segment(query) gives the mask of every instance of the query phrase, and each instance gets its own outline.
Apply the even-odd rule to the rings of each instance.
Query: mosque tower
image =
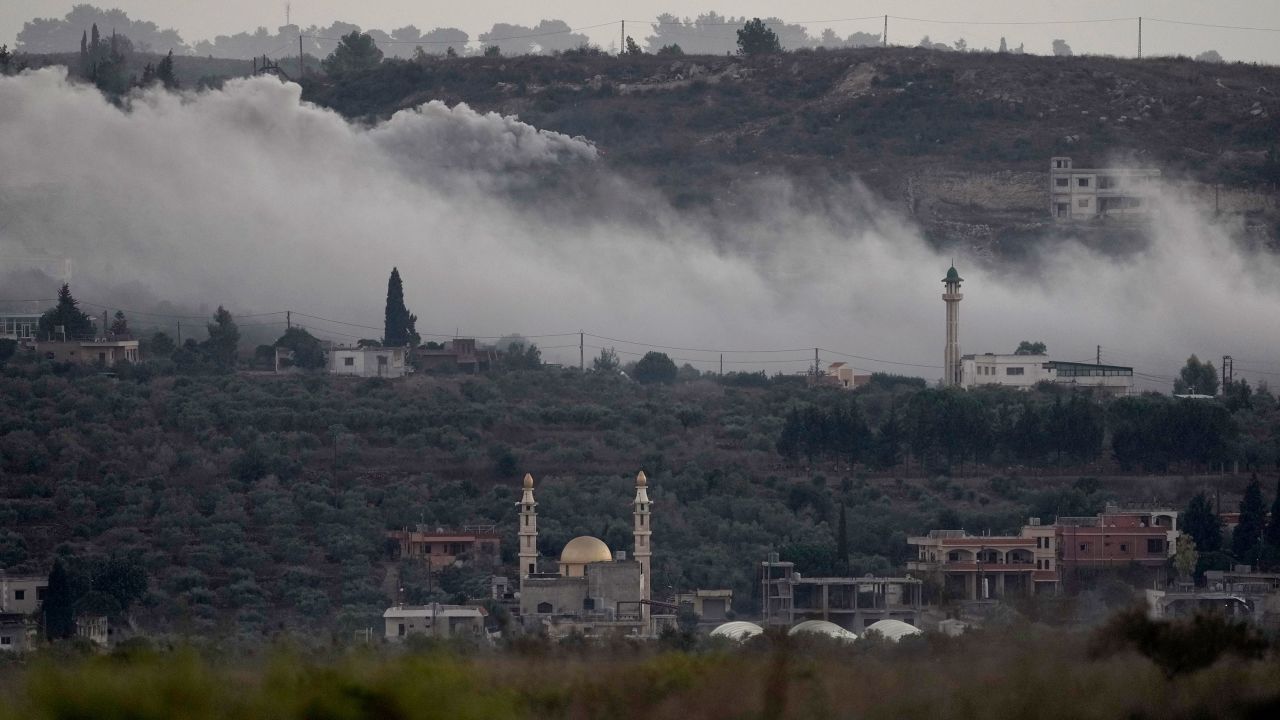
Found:
[[[522,581],[530,575],[537,572],[537,557],[538,559],[536,504],[533,493],[533,479],[531,474],[526,474],[523,479],[523,494],[520,502],[519,553],[519,560],[520,566],[519,575]]]
[[[962,364],[958,336],[958,308],[963,296],[960,292],[960,285],[963,280],[959,275],[953,263],[942,282],[946,285],[942,297],[946,306],[946,343],[945,347],[942,386],[949,387],[960,385]]]
[[[636,494],[634,502],[634,558],[641,566],[641,598],[646,601],[651,599],[651,548],[650,501],[647,494],[647,478],[642,470],[636,477]],[[650,606],[646,603],[642,603],[640,609],[642,622],[647,626],[650,614]]]

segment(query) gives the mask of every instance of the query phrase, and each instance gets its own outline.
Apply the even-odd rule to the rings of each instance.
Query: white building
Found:
[[[961,362],[961,387],[968,389],[983,385],[1001,385],[1025,390],[1041,382],[1047,382],[1099,389],[1114,395],[1127,395],[1133,392],[1133,367],[1057,361],[1050,361],[1046,355],[989,354],[964,355]]]
[[[384,613],[385,637],[392,640],[404,638],[411,635],[426,635],[438,638],[463,637],[483,637],[485,632],[485,611],[478,607],[434,604],[425,606],[398,606],[387,609]]]
[[[1136,219],[1147,216],[1149,200],[1162,173],[1157,169],[1110,168],[1106,169],[1075,168],[1070,157],[1055,157],[1051,159],[1050,184],[1050,213],[1056,222],[1082,221],[1100,218],[1125,218]]]
[[[22,341],[35,339],[41,314],[25,313],[0,313],[0,339],[9,339],[17,341]]]
[[[404,376],[407,371],[406,357],[407,351],[402,347],[357,347],[335,346],[327,351],[327,370],[332,374],[365,377],[381,377],[396,378]]]

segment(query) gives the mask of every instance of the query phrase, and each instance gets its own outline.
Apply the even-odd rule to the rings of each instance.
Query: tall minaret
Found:
[[[533,479],[531,474],[526,474],[523,479],[523,494],[520,502],[519,553],[519,576],[522,582],[526,578],[537,571],[537,560],[538,556],[537,535],[536,504],[533,493]]]
[[[942,282],[946,285],[942,297],[946,306],[946,341],[942,383],[944,387],[959,386],[961,381],[961,356],[958,338],[958,307],[963,296],[960,292],[960,285],[962,281],[953,263]]]
[[[634,503],[634,557],[641,567],[641,598],[646,601],[651,599],[651,534],[650,501],[647,494],[647,478],[642,470],[636,477],[636,493]],[[650,613],[650,605],[642,603],[640,607],[642,623],[648,624]]]

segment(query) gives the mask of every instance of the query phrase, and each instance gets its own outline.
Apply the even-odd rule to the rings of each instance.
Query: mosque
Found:
[[[612,552],[602,540],[588,536],[575,537],[565,545],[558,560],[556,572],[540,572],[537,542],[537,516],[533,477],[527,473],[523,480],[523,493],[519,505],[519,553],[520,583],[519,606],[523,623],[528,630],[544,629],[554,638],[576,631],[588,637],[614,633],[642,636],[655,636],[658,627],[674,620],[672,615],[651,614],[651,503],[648,496],[646,475],[640,471],[636,479],[633,515],[634,546],[631,560],[624,551]]]

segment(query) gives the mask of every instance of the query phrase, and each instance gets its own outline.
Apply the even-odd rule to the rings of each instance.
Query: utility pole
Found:
[[[291,322],[291,311],[286,311],[286,318],[287,330],[291,330],[292,327]]]
[[[1096,354],[1095,364],[1101,365],[1100,357],[1101,347],[1100,345],[1097,345]]]
[[[882,47],[887,47],[888,33],[888,17],[887,13],[884,17],[884,27],[882,39]]]
[[[1143,20],[1140,15],[1138,18],[1138,59],[1142,59],[1142,30]]]
[[[620,20],[621,26],[619,52],[620,57],[626,54],[626,45],[625,20]]]
[[[1225,354],[1222,358],[1221,372],[1223,381],[1222,386],[1224,393],[1230,386],[1233,382],[1234,378],[1233,367],[1233,357]]]
[[[584,338],[584,334],[582,330],[580,330],[580,341],[579,345],[580,353],[580,372],[585,372]]]
[[[299,45],[299,63],[298,76],[299,82],[300,84],[304,73],[303,41],[303,37],[300,32],[298,39]]]
[[[719,360],[719,373],[722,378],[724,375],[724,362],[723,353],[720,353]]]
[[[819,348],[815,347],[814,350],[814,360],[813,373],[815,384],[816,384],[818,376],[819,370]]]
[[[182,345],[182,338],[181,323],[179,320],[177,323],[177,344],[180,348]]]

